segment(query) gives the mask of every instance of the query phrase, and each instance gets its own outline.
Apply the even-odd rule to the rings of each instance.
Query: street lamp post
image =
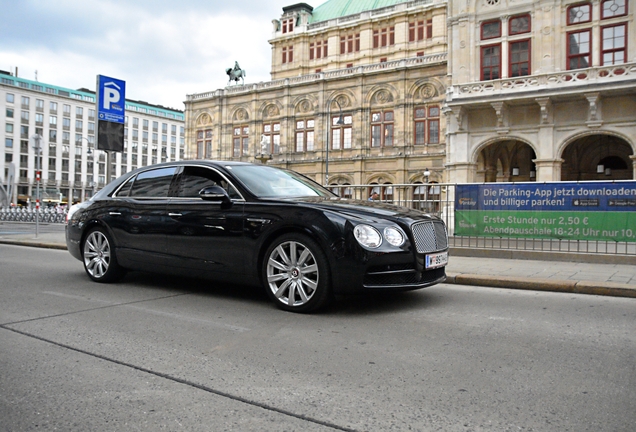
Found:
[[[82,140],[85,140],[87,143],[87,147],[86,154],[89,158],[92,157],[93,152],[92,148],[92,144],[94,144],[86,137],[80,136],[76,141],[76,145],[82,146],[81,145]],[[91,193],[91,197],[94,193],[94,182],[90,181],[88,186],[92,188]],[[81,200],[85,199],[86,195],[86,191],[82,186],[84,197],[80,196],[80,200]],[[88,172],[86,172],[86,178],[88,178]]]
[[[332,121],[331,116],[331,103],[329,103],[328,106],[327,131],[326,144],[325,169],[325,186],[329,186],[329,149],[330,145],[329,140],[331,124]],[[334,103],[335,101],[338,106],[339,110],[339,117],[336,123],[338,125],[343,125],[344,123],[341,106],[337,99],[333,99]]]
[[[34,140],[35,144],[34,148],[36,153],[35,155],[36,169],[35,167],[36,190],[36,223],[35,238],[38,238],[39,232],[39,218],[40,196],[41,169],[40,167],[41,163],[41,137],[38,133],[32,137]]]
[[[425,183],[425,201],[426,211],[429,212],[428,193],[428,186],[429,182],[430,172],[428,168],[425,168],[423,174],[424,179]]]

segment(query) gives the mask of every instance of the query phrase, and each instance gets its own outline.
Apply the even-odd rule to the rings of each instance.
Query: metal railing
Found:
[[[623,242],[600,240],[579,240],[530,238],[475,236],[455,235],[455,196],[456,184],[420,183],[413,184],[383,184],[347,185],[329,185],[330,190],[342,197],[364,200],[369,199],[373,190],[379,193],[378,201],[423,211],[438,216],[446,223],[449,236],[449,246],[461,248],[518,250],[531,251],[545,251],[588,254],[603,254],[636,255],[636,242]]]
[[[0,221],[13,222],[36,222],[36,210],[32,207],[4,207],[0,209]],[[57,209],[53,207],[45,207],[40,209],[38,216],[38,221],[45,223],[65,223],[67,209]]]

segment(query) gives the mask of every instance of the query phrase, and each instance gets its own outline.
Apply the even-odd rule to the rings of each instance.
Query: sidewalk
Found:
[[[543,252],[535,255],[538,259],[523,259],[495,258],[487,256],[492,254],[482,250],[474,249],[469,251],[465,249],[455,251],[451,248],[449,262],[447,269],[447,283],[515,289],[535,290],[626,297],[636,298],[636,265],[559,261],[552,259],[551,252]],[[23,229],[3,230],[0,223],[0,243],[66,250],[64,231],[56,232],[41,231],[36,239],[32,223]]]

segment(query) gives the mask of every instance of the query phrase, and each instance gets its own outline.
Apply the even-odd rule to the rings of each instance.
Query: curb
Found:
[[[35,240],[30,241],[26,240],[19,241],[21,240],[0,239],[0,244],[7,244],[12,245],[34,247],[52,249],[63,250],[67,250],[66,245],[55,243],[40,242]]]
[[[628,284],[624,284],[608,282],[601,282],[547,279],[535,278],[514,277],[481,275],[473,274],[447,274],[447,278],[446,283],[454,284],[478,286],[513,289],[558,292],[608,296],[621,297],[636,298],[636,286]]]

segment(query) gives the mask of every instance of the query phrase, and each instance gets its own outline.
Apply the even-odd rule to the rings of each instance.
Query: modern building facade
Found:
[[[17,77],[8,72],[0,72],[0,99],[2,107],[0,113],[1,135],[0,160],[0,183],[4,186],[9,178],[10,166],[13,165],[13,195],[10,200],[14,204],[25,204],[36,198],[36,167],[41,167],[41,195],[43,202],[69,203],[86,199],[104,186],[107,178],[107,153],[96,149],[95,92],[85,89],[73,90]],[[185,145],[184,112],[135,101],[126,100],[124,152],[112,154],[110,171],[112,179],[136,168],[159,162],[184,159]],[[36,158],[40,146],[40,158]]]
[[[501,0],[460,1],[449,0],[449,53],[448,68],[451,83],[447,91],[448,177],[454,182],[615,180],[636,178],[636,30],[634,23],[635,4],[626,0],[561,1]]]
[[[314,8],[304,2],[283,8],[283,15],[273,21],[271,82],[225,88],[186,96],[186,157],[260,161],[297,170],[324,184],[387,184],[428,182],[539,181],[631,179],[636,178],[636,52],[633,4],[626,0],[476,0],[352,1],[330,0]],[[390,195],[389,186],[379,189]]]
[[[186,102],[186,157],[253,161],[258,159],[304,173],[320,183],[333,185],[376,184],[383,198],[390,198],[393,184],[445,180],[444,167],[446,160],[445,118],[442,111],[447,85],[447,61],[446,2],[438,0],[358,2],[331,0],[314,9],[303,3],[283,8],[282,17],[273,21],[271,82],[231,86],[211,92],[188,95]],[[427,180],[423,172],[431,173]]]

